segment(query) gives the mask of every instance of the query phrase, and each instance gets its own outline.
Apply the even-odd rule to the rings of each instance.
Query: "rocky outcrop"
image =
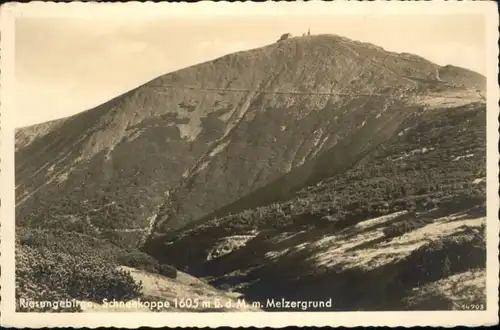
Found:
[[[283,41],[288,39],[292,36],[291,35],[290,33],[286,33],[284,34],[279,38],[277,42]]]
[[[212,260],[228,254],[232,252],[245,246],[247,242],[257,236],[257,233],[252,235],[237,235],[223,238],[217,242],[213,248],[209,253],[206,260]]]

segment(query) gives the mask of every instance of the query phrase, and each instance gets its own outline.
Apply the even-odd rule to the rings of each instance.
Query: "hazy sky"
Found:
[[[23,126],[66,116],[88,109],[163,74],[236,51],[258,47],[274,42],[283,33],[288,32],[299,36],[310,27],[312,34],[332,33],[362,41],[371,42],[391,51],[415,53],[441,65],[451,64],[468,68],[485,74],[485,40],[483,15],[456,15],[338,16],[311,16],[243,16],[239,17],[223,16],[208,18],[125,19],[79,18],[18,18],[15,27],[15,63],[17,108],[16,125]]]

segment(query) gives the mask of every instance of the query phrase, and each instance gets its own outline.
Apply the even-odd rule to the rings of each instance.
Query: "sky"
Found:
[[[163,74],[206,61],[237,51],[255,48],[275,42],[281,34],[289,32],[293,35],[300,35],[310,28],[312,34],[336,34],[357,40],[374,43],[390,51],[414,53],[441,65],[452,64],[486,74],[486,53],[484,16],[472,14],[434,15],[345,15],[341,16],[325,15],[266,16],[253,14],[245,16],[224,15],[216,17],[179,17],[134,19],[70,18],[17,18],[15,25],[15,49],[16,111],[15,126],[20,127],[68,116],[89,109]]]

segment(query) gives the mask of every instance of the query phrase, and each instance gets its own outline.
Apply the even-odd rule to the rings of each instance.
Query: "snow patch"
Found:
[[[329,136],[326,136],[326,137],[322,139],[322,140],[317,147],[313,152],[310,157],[310,158],[314,158],[322,148],[329,138]]]
[[[209,253],[206,260],[211,260],[215,259],[239,249],[245,246],[247,243],[249,241],[258,235],[258,231],[249,235],[236,235],[223,238],[218,241],[214,247]]]
[[[286,249],[275,251],[270,251],[266,253],[265,254],[265,258],[268,259],[276,259],[290,252],[290,249],[288,248],[284,248]]]
[[[181,138],[190,141],[194,141],[198,135],[201,131],[201,127],[199,125],[191,124],[193,120],[188,124],[178,124],[177,126],[179,130]]]
[[[127,142],[131,142],[135,140],[140,137],[142,133],[145,130],[141,129],[136,129],[129,134],[127,138]]]
[[[58,183],[62,183],[68,179],[69,173],[62,173],[62,174],[55,178],[55,179]]]
[[[474,156],[474,154],[466,154],[468,155],[459,156],[455,157],[452,161],[457,161],[463,159],[469,158]]]
[[[485,181],[487,179],[484,177],[482,178],[478,178],[472,181],[474,182],[471,183],[475,184],[478,184]]]
[[[307,231],[304,230],[303,231],[293,232],[284,232],[277,235],[272,238],[271,242],[275,244],[277,244],[285,241],[303,233]]]
[[[210,162],[208,161],[203,162],[198,168],[197,168],[193,174],[196,173],[198,173],[202,171],[207,168]]]
[[[309,244],[310,243],[302,243],[300,244],[296,246],[295,245],[295,249],[296,251],[300,251],[306,248]]]
[[[321,139],[321,137],[323,133],[323,128],[318,128],[320,129],[316,129],[313,133],[313,146],[315,146],[316,147]]]
[[[221,152],[228,146],[230,142],[228,141],[226,141],[220,144],[216,147],[210,152],[209,157],[213,157]]]
[[[402,136],[404,133],[410,129],[410,127],[409,127],[407,128],[406,128],[399,133],[398,132],[398,136]]]
[[[401,156],[394,159],[395,161],[399,160],[418,154],[424,154],[430,151],[434,150],[434,148],[430,147],[431,148],[424,147],[423,148],[415,149],[407,153],[405,153]]]
[[[386,222],[404,214],[408,213],[408,211],[399,211],[401,212],[396,212],[391,214],[382,216],[361,222],[355,225],[356,230],[357,229],[361,229],[365,230],[374,226],[382,224]]]

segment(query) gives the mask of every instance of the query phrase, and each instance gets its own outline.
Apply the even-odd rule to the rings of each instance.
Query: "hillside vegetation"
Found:
[[[26,228],[18,228],[16,238],[16,297],[19,302],[22,298],[26,301],[52,301],[72,299],[102,303],[103,299],[126,301],[141,296],[142,292],[142,284],[134,281],[129,272],[118,269],[119,264],[146,270],[153,273],[160,273],[166,265],[161,265],[153,258],[137,250],[124,250],[108,242],[78,233],[55,229],[49,230]],[[52,311],[52,306],[37,306],[27,308],[19,304],[18,311]],[[58,309],[59,312],[81,311],[80,307],[71,306]],[[176,278],[176,269],[168,265],[173,271],[169,275]]]
[[[214,285],[241,292],[249,299],[263,303],[271,297],[304,300],[334,297],[334,310],[459,309],[470,301],[485,307],[484,287],[486,262],[485,221],[486,212],[485,151],[485,104],[471,104],[465,107],[435,110],[406,121],[400,133],[368,154],[354,167],[297,192],[288,200],[193,224],[159,239],[150,252],[160,259],[168,260],[177,266],[212,281]],[[444,290],[460,278],[468,278],[468,289]]]
[[[45,230],[29,228],[18,228],[16,243],[16,288],[17,312],[131,312],[140,311],[145,312],[208,311],[212,312],[221,311],[259,310],[249,305],[242,305],[237,302],[239,296],[221,291],[198,279],[178,271],[170,265],[158,263],[155,259],[137,250],[126,250],[108,242],[74,232],[59,230]],[[54,307],[43,302],[75,302],[68,306]],[[180,299],[199,300],[199,306],[187,306]],[[127,303],[124,307],[110,305],[112,301]],[[141,302],[148,302],[150,306],[133,306]],[[215,300],[220,300],[223,306],[213,306]],[[231,307],[224,305],[226,301],[232,301]],[[203,305],[204,301],[213,305]],[[162,304],[154,307],[153,303]],[[29,305],[36,303],[40,305]]]
[[[206,252],[220,237],[241,234],[257,230],[276,228],[302,228],[310,226],[335,227],[337,231],[363,220],[401,211],[417,212],[434,211],[432,216],[414,216],[412,220],[394,224],[384,230],[388,236],[401,234],[432,221],[436,216],[449,214],[473,207],[480,215],[485,213],[485,195],[486,159],[485,142],[486,112],[484,104],[478,103],[459,108],[443,109],[427,112],[405,122],[398,134],[369,153],[352,168],[298,191],[286,201],[278,202],[218,218],[198,222],[151,242],[148,252],[159,258],[175,259],[176,264],[189,265],[190,259],[195,258],[195,264],[201,261],[197,257],[200,252],[203,261]],[[269,189],[274,189],[273,183]]]

